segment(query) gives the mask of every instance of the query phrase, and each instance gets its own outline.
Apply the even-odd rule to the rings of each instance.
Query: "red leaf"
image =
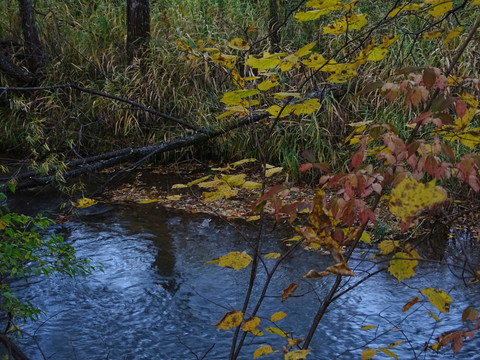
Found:
[[[298,171],[302,172],[306,172],[307,171],[313,167],[313,164],[311,163],[305,163],[301,165]]]
[[[452,161],[456,160],[455,159],[455,156],[453,151],[451,147],[445,143],[441,143],[440,145],[443,153],[446,157]]]
[[[458,335],[454,337],[453,341],[451,346],[453,351],[454,355],[458,354],[461,349],[463,346],[463,340],[459,333]]]
[[[420,300],[419,297],[415,297],[406,304],[404,306],[402,310],[402,312],[408,311],[411,307],[412,306],[418,302]]]
[[[468,320],[472,322],[473,322],[478,319],[478,310],[473,307],[474,306],[470,306],[463,310],[462,317],[462,321],[466,321]]]
[[[364,149],[361,149],[358,151],[352,156],[351,161],[352,168],[356,168],[360,166],[363,162],[365,157],[365,153],[366,153]]]
[[[424,70],[422,79],[427,89],[431,89],[435,83],[436,82],[436,78],[435,71],[430,67],[426,67]]]
[[[413,121],[413,123],[422,122],[424,121],[422,120],[428,119],[433,113],[430,109],[429,111],[422,113],[416,117]]]
[[[455,102],[455,111],[458,117],[461,118],[466,114],[467,110],[466,102],[460,99]]]
[[[299,285],[295,283],[291,283],[289,286],[284,289],[283,289],[281,297],[282,297],[282,302],[284,302],[286,300],[294,293],[298,286]]]

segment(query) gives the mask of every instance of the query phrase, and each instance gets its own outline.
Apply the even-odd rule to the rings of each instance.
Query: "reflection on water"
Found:
[[[169,212],[155,204],[137,205],[122,205],[85,209],[80,217],[58,229],[76,248],[79,256],[92,258],[93,262],[103,264],[103,272],[97,272],[85,279],[57,276],[32,282],[29,286],[20,286],[20,292],[45,312],[38,322],[24,324],[23,329],[37,340],[48,359],[194,359],[199,358],[210,349],[205,359],[226,359],[233,331],[219,331],[214,326],[228,310],[240,309],[249,277],[248,269],[237,271],[203,263],[231,251],[248,249],[244,238],[232,227],[221,221],[204,216]],[[426,266],[419,269],[417,276],[401,285],[390,276],[381,272],[333,304],[318,329],[309,359],[358,358],[366,346],[374,348],[402,340],[402,344],[392,349],[401,359],[412,359],[415,353],[420,359],[442,359],[452,357],[449,348],[439,354],[421,351],[425,342],[459,324],[460,313],[468,304],[480,306],[480,296],[475,288],[467,288],[447,270],[434,266]],[[269,318],[274,312],[284,311],[289,315],[277,325],[296,337],[304,337],[315,314],[320,299],[328,290],[332,279],[306,280],[298,276],[313,268],[322,269],[330,258],[312,253],[303,253],[302,257],[288,260],[276,275],[260,314],[263,328],[270,326]],[[438,324],[427,314],[427,310],[437,313],[429,304],[423,303],[403,314],[401,308],[424,287],[438,287],[448,292],[454,300],[450,314],[442,314],[442,321]],[[277,335],[267,334],[262,337],[249,337],[241,359],[252,359],[253,351],[263,345],[268,344],[281,351],[269,358],[282,358],[281,350],[286,341]],[[278,233],[268,233],[262,252],[283,251]],[[478,339],[467,344],[456,359],[472,359],[478,356]],[[31,359],[40,359],[41,355],[33,340],[26,336],[21,344]],[[295,296],[282,303],[280,297],[281,291],[292,282],[300,283]],[[376,325],[376,330],[360,331],[362,325]],[[367,251],[356,254],[357,258],[368,258],[372,255]],[[355,270],[359,278],[367,268],[363,265]],[[242,226],[243,235],[253,236],[254,232]],[[262,271],[257,278],[261,284],[266,276]],[[351,279],[343,288],[350,286],[355,279]],[[274,260],[267,260],[266,265],[272,265]]]

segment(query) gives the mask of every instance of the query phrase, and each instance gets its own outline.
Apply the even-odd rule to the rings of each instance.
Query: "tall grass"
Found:
[[[206,59],[184,62],[182,50],[175,44],[178,39],[194,45],[199,40],[212,40],[219,48],[227,50],[226,42],[235,37],[248,38],[254,46],[250,53],[257,55],[269,49],[268,34],[268,8],[263,1],[215,0],[170,0],[151,2],[151,42],[148,50],[141,59],[128,65],[124,47],[126,35],[125,1],[55,0],[39,0],[35,2],[37,24],[50,61],[42,72],[41,84],[72,82],[101,91],[132,99],[145,105],[180,118],[195,126],[218,127],[225,121],[214,119],[223,110],[219,101],[223,92],[234,89],[229,72]],[[124,146],[140,146],[168,140],[186,135],[185,130],[162,119],[107,99],[66,90],[11,96],[0,105],[0,127],[5,135],[0,144],[2,150],[35,151],[41,160],[53,151],[63,152],[66,157],[83,156]],[[281,164],[293,173],[302,160],[299,155],[303,149],[311,149],[323,160],[335,167],[344,166],[349,150],[338,145],[350,130],[349,123],[368,120],[389,121],[395,118],[398,126],[402,128],[402,111],[392,105],[380,111],[378,101],[370,102],[347,94],[344,99],[328,99],[322,110],[310,117],[280,122],[263,150],[271,163]],[[444,48],[436,41],[425,42],[416,40],[405,29],[419,29],[421,21],[411,17],[407,17],[374,33],[378,42],[383,35],[399,34],[401,38],[382,65],[365,65],[359,81],[367,83],[391,74],[391,69],[400,66],[431,64],[444,67],[453,54],[461,38]],[[280,31],[282,51],[294,51],[309,42],[318,40],[316,51],[330,57],[337,53],[339,58],[347,54],[350,48],[343,49],[344,37],[319,35],[321,27],[331,22],[335,15],[330,15],[315,22],[298,24],[290,17]],[[204,148],[184,150],[195,156],[227,160],[259,155],[253,129],[243,129],[211,141],[209,152]],[[0,12],[6,15],[0,19],[1,35],[7,39],[21,39],[18,9],[7,2],[0,2]],[[383,16],[389,4],[372,1],[360,1],[361,10],[367,13],[372,24]],[[294,88],[306,79],[301,71],[283,78],[285,88]],[[473,50],[465,54],[463,64],[478,62],[478,53]],[[302,90],[307,92],[325,84],[324,75],[316,75],[316,84]],[[281,0],[281,19],[294,4]],[[15,81],[0,74],[2,84],[15,85]],[[466,65],[460,65],[460,73],[467,74],[473,70]],[[161,160],[174,160],[177,154],[163,154]],[[24,142],[26,133],[30,142]],[[258,129],[261,136],[265,128]]]

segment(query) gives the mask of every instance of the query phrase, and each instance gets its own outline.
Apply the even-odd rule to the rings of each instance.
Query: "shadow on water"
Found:
[[[103,272],[98,271],[86,278],[66,278],[61,276],[33,279],[29,285],[18,284],[18,291],[44,312],[38,322],[22,324],[23,330],[36,338],[43,351],[49,359],[195,359],[211,349],[206,359],[226,359],[233,331],[219,331],[214,326],[228,310],[240,309],[249,279],[249,269],[236,271],[204,263],[232,251],[248,250],[244,237],[254,237],[253,225],[237,224],[243,236],[233,227],[220,220],[205,215],[181,213],[167,210],[156,204],[100,204],[90,208],[81,210],[78,217],[56,229],[77,249],[78,256],[91,258],[93,262],[103,264]],[[419,268],[416,277],[402,285],[385,273],[377,275],[334,303],[326,315],[314,339],[309,359],[330,359],[342,353],[341,359],[359,358],[364,347],[383,347],[402,339],[402,344],[392,350],[402,359],[412,359],[412,347],[420,359],[442,359],[451,357],[450,348],[437,355],[432,352],[422,353],[421,348],[434,329],[436,336],[459,325],[460,313],[467,305],[480,305],[480,294],[472,287],[467,287],[447,269],[428,264]],[[330,264],[330,257],[304,252],[301,257],[289,258],[276,274],[261,311],[262,328],[275,325],[268,320],[274,312],[283,311],[289,315],[277,325],[295,337],[305,336],[319,303],[328,290],[332,279],[310,280],[300,277],[311,269],[321,269]],[[436,323],[426,312],[435,310],[425,302],[409,313],[402,313],[401,308],[424,287],[442,288],[454,298],[450,314],[442,314],[442,322]],[[268,344],[281,351],[286,339],[266,333],[264,337],[249,337],[241,359],[251,359],[256,348]],[[263,253],[283,251],[282,236],[277,230],[265,233]],[[21,340],[22,346],[32,359],[41,359],[40,352],[31,338],[25,335]],[[456,359],[476,359],[479,348],[474,341],[466,345]],[[282,304],[280,294],[292,281],[300,284],[294,296]],[[376,267],[368,262],[354,269],[359,277]],[[354,255],[359,262],[372,256],[367,248]],[[363,325],[376,325],[374,332],[360,331]],[[260,271],[257,283],[262,284],[267,275]],[[392,328],[402,328],[403,332],[388,330]],[[256,287],[253,294],[259,294],[261,287]],[[274,260],[266,260],[267,266],[271,266]],[[352,278],[343,289],[356,280]],[[277,353],[272,358],[283,357]]]

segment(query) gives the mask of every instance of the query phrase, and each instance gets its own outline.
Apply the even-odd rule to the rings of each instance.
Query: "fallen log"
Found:
[[[66,163],[66,171],[61,174],[65,180],[77,177],[83,174],[95,172],[129,161],[133,158],[141,158],[129,166],[121,170],[108,180],[107,183],[122,173],[139,166],[154,155],[190,146],[225,134],[234,129],[257,122],[268,117],[270,113],[261,113],[241,118],[233,121],[223,128],[216,130],[203,129],[199,132],[177,139],[139,148],[126,148],[93,156],[83,159],[76,159]],[[17,191],[50,184],[55,181],[57,175],[50,175],[40,176],[30,171],[23,174],[18,174],[8,179],[4,179],[0,185],[0,191],[4,192],[8,190],[8,185],[11,181],[16,182],[15,189]],[[105,183],[95,194],[101,193],[105,189],[106,185]]]

